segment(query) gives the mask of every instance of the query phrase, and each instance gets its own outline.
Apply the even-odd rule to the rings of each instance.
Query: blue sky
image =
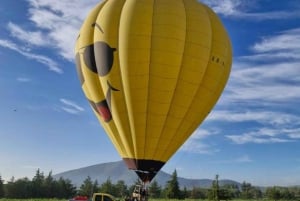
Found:
[[[206,120],[162,169],[170,174],[176,168],[179,176],[191,178],[213,178],[218,173],[221,179],[233,179],[240,182],[246,181],[256,185],[300,185],[300,56],[300,4],[298,0],[277,1],[265,0],[203,0],[220,16],[231,37],[234,54],[232,72],[227,86],[220,100]],[[32,177],[38,168],[47,173],[52,170],[54,174],[64,171],[100,163],[120,160],[119,156],[98,122],[83,94],[75,69],[73,49],[78,31],[89,10],[99,2],[98,0],[75,0],[71,1],[45,0],[1,0],[0,15],[0,97],[1,108],[0,117],[0,174],[5,181],[11,178]]]

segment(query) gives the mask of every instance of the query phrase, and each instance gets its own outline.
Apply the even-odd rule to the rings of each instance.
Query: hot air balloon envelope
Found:
[[[95,114],[122,158],[123,158],[129,168],[134,170],[144,182],[150,181],[168,160],[202,122],[212,109],[221,95],[229,76],[232,59],[232,52],[229,38],[220,20],[212,10],[203,4],[195,0],[106,0],[97,5],[86,18],[80,30],[75,47],[77,68],[82,88]]]

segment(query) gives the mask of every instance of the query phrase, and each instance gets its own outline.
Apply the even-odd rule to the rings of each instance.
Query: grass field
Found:
[[[3,198],[1,199],[0,200],[1,201],[67,201],[67,199],[37,199],[39,198],[31,199],[9,199]],[[254,200],[256,199],[249,200],[235,199],[233,200],[229,200],[232,201],[275,201],[273,200],[264,199]],[[168,199],[149,199],[149,201],[182,201],[184,200]],[[207,201],[209,200],[193,199],[186,199],[183,201]],[[283,201],[285,200],[281,200],[279,201]]]
[[[37,199],[39,198],[35,199],[11,199],[4,198],[0,199],[0,201],[21,201],[19,200],[24,201],[68,201],[65,199]]]
[[[3,198],[1,199],[0,200],[1,201],[67,201],[67,199],[37,199],[39,198],[35,199],[11,199]]]
[[[21,201],[19,200],[24,201],[67,201],[67,199],[9,199],[3,198],[1,199],[0,200],[1,201]],[[263,199],[257,200],[253,200],[255,199],[249,200],[236,199],[234,200],[230,200],[233,201],[275,201],[273,200]],[[180,200],[170,199],[149,199],[149,201],[178,201]],[[208,200],[192,199],[186,199],[183,201],[208,201]],[[285,200],[281,200],[279,201],[283,201]]]

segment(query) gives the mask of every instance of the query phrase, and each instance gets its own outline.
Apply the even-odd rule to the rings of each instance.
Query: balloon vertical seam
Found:
[[[152,13],[152,19],[151,24],[152,22],[151,29],[151,37],[150,48],[149,55],[150,53],[148,76],[149,77],[148,82],[148,88],[147,99],[149,98],[150,94],[150,89],[149,89],[151,85],[150,84],[150,77],[151,67],[150,69],[152,62],[152,55],[153,37],[153,32],[154,14],[157,1],[155,0],[153,0]],[[148,126],[149,120],[148,122],[149,114],[149,103],[150,101],[147,102],[146,118],[145,127],[144,143],[146,146],[146,141],[148,133]],[[145,158],[146,152],[146,148],[144,148],[143,158]]]
[[[127,100],[125,95],[126,91],[124,86],[124,82],[122,74],[122,65],[120,61],[120,53],[118,55],[119,68],[120,72],[120,77],[122,86],[122,90],[123,94],[124,94],[123,99],[125,103],[124,106],[125,104],[126,113],[128,114],[129,112]],[[133,147],[133,153],[129,155],[136,157],[134,158],[136,158],[137,152],[137,146],[135,145],[135,141],[134,137],[136,137],[132,134],[132,130],[129,116],[127,115],[125,115],[125,119],[126,118],[128,123],[129,131],[131,134],[131,143]],[[118,31],[118,42],[117,40],[118,45],[117,46],[119,47],[120,40],[120,30],[121,22],[120,24],[122,13],[124,12],[124,8],[126,3],[126,0],[125,0],[121,10],[121,13],[119,18]],[[127,158],[129,156],[128,152],[127,154]],[[119,48],[119,52],[120,52],[120,48]]]
[[[181,60],[180,69],[177,75],[177,79],[175,88],[174,88],[170,104],[169,103],[169,108],[167,113],[166,114],[164,121],[163,128],[162,126],[161,132],[159,136],[158,141],[160,141],[162,136],[163,135],[166,128],[166,122],[168,117],[169,117],[172,107],[171,107],[175,97],[176,91],[178,87],[179,80],[181,76],[181,71],[182,73],[183,67],[182,69],[184,58],[184,54],[186,46],[187,27],[187,14],[185,5],[184,0],[182,0],[183,9],[185,13],[185,33],[184,40],[183,40],[185,45],[184,45],[181,56]],[[158,144],[157,143],[155,150],[156,150],[153,155],[152,157],[155,158],[155,154],[156,155],[158,150],[157,148]],[[168,142],[170,143],[173,141],[171,140]],[[172,136],[175,137],[175,136],[176,135]]]

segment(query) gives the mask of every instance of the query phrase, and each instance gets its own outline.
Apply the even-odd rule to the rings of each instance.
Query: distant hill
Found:
[[[99,184],[104,183],[109,178],[113,183],[117,183],[117,181],[122,180],[129,186],[134,184],[138,178],[134,171],[128,170],[128,169],[123,161],[118,161],[116,162],[112,162],[94,165],[77,169],[71,170],[57,174],[53,175],[54,179],[58,179],[61,177],[65,179],[70,179],[75,186],[79,187],[89,175],[93,181],[97,180]],[[212,185],[212,180],[208,179],[189,179],[178,177],[178,181],[181,188],[185,187],[189,189],[196,187],[208,188]],[[171,175],[165,172],[161,171],[154,178],[163,188],[171,177]],[[229,184],[237,184],[239,187],[241,184],[235,181],[229,180],[220,180],[219,183],[220,185]]]

